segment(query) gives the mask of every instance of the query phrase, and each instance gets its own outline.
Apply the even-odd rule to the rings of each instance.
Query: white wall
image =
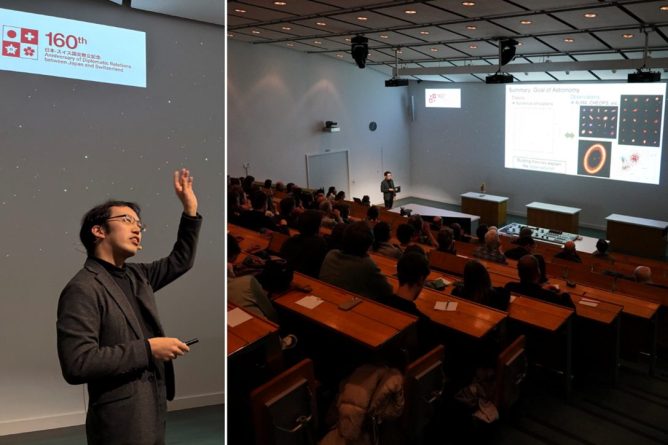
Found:
[[[668,156],[664,153],[662,164],[662,185],[656,186],[609,180],[543,173],[504,168],[505,85],[447,84],[448,87],[461,87],[462,109],[425,109],[424,104],[424,88],[442,88],[446,84],[422,82],[411,86],[410,92],[415,98],[416,118],[411,127],[411,176],[413,180],[412,195],[444,202],[460,204],[460,193],[478,190],[482,182],[486,183],[488,193],[509,197],[508,212],[526,216],[525,205],[533,201],[538,201],[581,208],[580,225],[605,229],[605,217],[612,213],[617,213],[668,221],[668,208],[664,204],[668,199],[668,188],[664,185],[668,180],[666,166]]]
[[[84,420],[83,386],[70,386],[62,378],[56,351],[56,306],[61,289],[86,260],[78,236],[80,219],[89,208],[111,197],[138,201],[149,226],[138,261],[150,261],[167,254],[173,244],[181,209],[171,184],[171,171],[186,165],[192,170],[204,221],[197,258],[193,270],[157,294],[159,310],[167,335],[185,338],[198,336],[201,340],[188,356],[176,361],[177,399],[172,408],[223,402],[224,383],[223,221],[224,151],[224,28],[124,8],[107,1],[73,0],[0,0],[0,7],[145,31],[147,38],[147,89],[1,71],[2,104],[0,108],[0,348],[0,435],[80,423]]]
[[[408,98],[406,88],[384,88],[384,80],[388,77],[368,68],[364,69],[324,56],[303,53],[285,48],[236,42],[228,39],[228,173],[234,177],[245,174],[241,164],[250,163],[249,173],[259,180],[270,178],[307,186],[305,154],[349,149],[351,191],[353,196],[359,197],[368,194],[373,202],[382,202],[382,195],[379,189],[383,171],[392,170],[397,184],[404,186],[404,196],[410,193]],[[321,131],[325,120],[338,122],[342,132],[330,134]],[[378,123],[378,129],[372,133],[367,127],[372,120]]]

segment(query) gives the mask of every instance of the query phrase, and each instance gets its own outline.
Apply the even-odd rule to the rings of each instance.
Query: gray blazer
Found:
[[[172,362],[154,362],[149,353],[140,323],[122,290],[101,264],[89,258],[82,268],[66,286],[60,296],[58,307],[57,334],[58,353],[64,379],[71,384],[88,383],[89,400],[86,427],[88,444],[155,444],[164,442],[166,402],[174,397],[174,376]],[[160,322],[154,292],[173,281],[193,266],[201,217],[192,218],[182,214],[177,240],[169,256],[151,263],[127,263],[126,267],[134,292],[157,331],[156,336],[165,336]]]

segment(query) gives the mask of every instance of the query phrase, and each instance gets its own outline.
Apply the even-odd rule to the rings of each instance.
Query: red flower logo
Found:
[[[24,52],[25,56],[31,57],[34,56],[35,52],[33,48],[29,47],[25,47],[27,48],[24,48]]]

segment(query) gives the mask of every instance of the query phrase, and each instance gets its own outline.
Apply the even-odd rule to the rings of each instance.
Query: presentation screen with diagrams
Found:
[[[658,185],[660,181],[661,158],[666,83],[606,84],[553,84],[507,85],[505,109],[505,167],[544,172],[593,177]]]

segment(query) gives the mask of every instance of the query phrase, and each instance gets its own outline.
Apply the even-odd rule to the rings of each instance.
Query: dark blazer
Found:
[[[393,199],[396,194],[397,193],[393,192],[389,191],[389,189],[395,189],[395,186],[392,178],[389,180],[385,179],[381,182],[381,191],[383,194],[383,199],[386,200],[390,201],[389,200]]]
[[[58,305],[57,336],[58,354],[63,375],[69,384],[88,384],[89,401],[86,428],[89,444],[155,444],[164,442],[166,402],[174,397],[174,375],[172,362],[157,362],[152,359],[138,319],[122,290],[102,265],[90,257],[61,293]],[[157,336],[165,336],[160,322],[154,293],[180,276],[193,266],[201,217],[192,218],[182,214],[177,240],[169,256],[151,263],[127,263],[126,268],[132,287],[140,305],[146,312],[146,322],[153,324]]]

